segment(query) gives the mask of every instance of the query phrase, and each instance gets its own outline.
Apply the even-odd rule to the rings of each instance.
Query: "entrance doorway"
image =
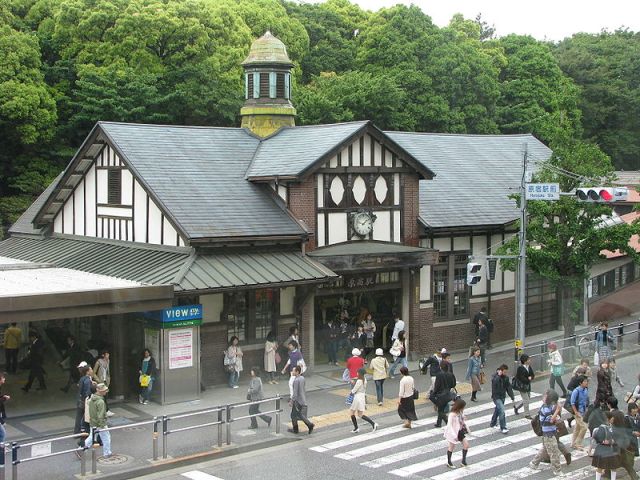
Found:
[[[315,301],[315,357],[317,365],[328,364],[328,345],[327,324],[330,319],[340,324],[340,332],[337,357],[339,362],[346,360],[355,346],[359,346],[354,334],[357,328],[366,318],[369,312],[377,328],[374,337],[374,349],[380,347],[387,349],[390,345],[390,338],[393,328],[393,313],[400,310],[402,295],[402,291],[399,287],[378,290],[370,289],[339,291],[324,291],[317,294]],[[371,350],[369,357],[375,354]]]

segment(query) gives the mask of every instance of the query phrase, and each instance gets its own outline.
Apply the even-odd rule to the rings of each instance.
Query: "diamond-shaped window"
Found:
[[[352,190],[354,199],[358,204],[362,204],[365,198],[367,189],[366,184],[364,180],[360,175],[354,180]]]
[[[377,201],[382,204],[385,200],[388,192],[388,188],[386,180],[383,176],[379,176],[375,183],[374,190]]]
[[[338,205],[340,204],[343,198],[345,189],[341,178],[336,176],[332,181],[329,190],[332,199],[335,204]]]

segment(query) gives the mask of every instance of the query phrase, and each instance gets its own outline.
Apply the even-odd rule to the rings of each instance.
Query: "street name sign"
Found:
[[[549,201],[554,200],[559,200],[560,196],[560,189],[558,183],[527,183],[526,185],[525,196],[526,200],[545,200]]]

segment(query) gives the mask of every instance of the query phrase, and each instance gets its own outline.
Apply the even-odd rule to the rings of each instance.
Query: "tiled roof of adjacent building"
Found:
[[[404,132],[385,132],[392,139],[425,165],[435,172],[436,176],[433,180],[420,182],[420,218],[427,228],[479,227],[505,224],[517,219],[519,214],[514,200],[510,199],[509,195],[518,192],[522,174],[523,153],[527,145],[529,160],[546,160],[551,156],[551,150],[530,134],[501,135],[432,134]]]
[[[36,228],[32,222],[35,216],[51,194],[58,184],[64,173],[62,171],[53,181],[38,197],[27,209],[9,229],[9,233],[14,234],[21,234],[38,235],[42,234],[44,228]]]

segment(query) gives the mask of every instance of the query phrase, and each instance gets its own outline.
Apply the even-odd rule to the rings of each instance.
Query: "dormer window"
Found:
[[[108,169],[108,205],[120,205],[122,202],[122,177],[120,169]]]

